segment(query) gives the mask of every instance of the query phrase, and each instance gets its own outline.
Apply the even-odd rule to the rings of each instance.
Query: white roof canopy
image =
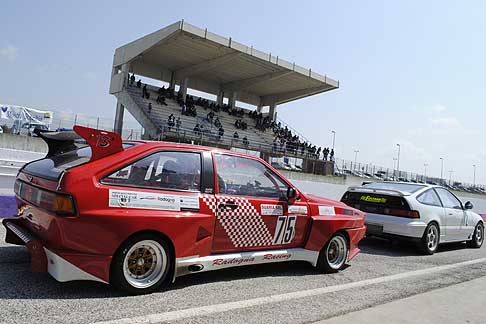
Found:
[[[279,104],[335,89],[339,87],[339,82],[308,69],[304,68],[273,55],[267,54],[227,38],[212,33],[189,24],[183,21],[179,21],[162,29],[131,42],[116,49],[113,64],[114,71],[121,71],[125,65],[128,71],[140,75],[167,82],[173,78],[179,85],[187,78],[188,88],[216,95],[223,91],[227,97],[230,93],[237,93],[237,100],[251,104],[264,106],[274,104]],[[114,85],[114,72],[110,93],[116,93],[119,86]]]

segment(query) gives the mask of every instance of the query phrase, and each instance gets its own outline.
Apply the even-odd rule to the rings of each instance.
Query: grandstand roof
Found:
[[[279,104],[335,89],[339,87],[339,82],[331,78],[282,59],[277,56],[265,53],[227,38],[215,34],[182,21],[179,21],[148,35],[131,42],[116,49],[113,63],[114,71],[121,69],[123,64],[129,63],[129,72],[159,80],[170,82],[172,74],[179,85],[187,77],[189,88],[217,95],[220,89],[225,92],[225,96],[232,92],[238,92],[237,100],[255,105],[269,105],[274,103]],[[112,77],[111,94],[116,92]]]

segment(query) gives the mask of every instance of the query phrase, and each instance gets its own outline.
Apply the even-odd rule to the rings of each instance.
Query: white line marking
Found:
[[[486,262],[486,257],[474,260],[423,269],[370,279],[338,285],[281,294],[262,297],[251,299],[225,303],[180,310],[143,316],[94,323],[96,324],[151,324],[184,319],[186,318],[197,317],[234,310],[274,303],[313,296],[331,293],[354,288],[360,288],[366,286],[383,283],[418,276],[426,275],[461,267]]]

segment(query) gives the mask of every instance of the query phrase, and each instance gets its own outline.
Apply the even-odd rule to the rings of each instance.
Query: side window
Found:
[[[442,207],[441,202],[437,194],[433,189],[429,189],[423,193],[418,196],[417,199],[420,203],[433,206]]]
[[[116,171],[103,179],[103,183],[127,186],[144,187],[156,189],[181,190],[200,191],[201,165],[201,158],[199,153],[183,152],[158,152],[145,157],[123,168]]]
[[[255,160],[227,155],[220,154],[216,154],[215,157],[217,173],[219,193],[221,194],[236,195],[251,196],[271,198],[280,198],[285,196],[289,186],[284,182],[263,164]]]
[[[446,190],[442,188],[437,188],[434,190],[436,190],[441,200],[444,207],[447,208],[462,209],[462,205],[461,203],[453,194]]]

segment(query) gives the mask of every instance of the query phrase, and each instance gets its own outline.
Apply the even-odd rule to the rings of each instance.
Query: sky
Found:
[[[422,173],[426,163],[428,175],[439,176],[441,168],[440,157],[444,159],[444,179],[452,169],[452,179],[473,183],[473,164],[477,165],[476,182],[486,184],[486,147],[483,134],[486,117],[486,1],[299,1],[148,1],[47,1],[2,0],[0,4],[2,23],[0,31],[0,103],[23,105],[34,108],[68,111],[113,118],[117,100],[108,93],[112,61],[115,48],[182,19],[192,24],[306,67],[340,81],[340,89],[279,106],[277,115],[319,146],[332,146],[332,130],[336,131],[336,156],[353,161],[358,150],[358,161],[392,168],[400,144],[400,170]]]

